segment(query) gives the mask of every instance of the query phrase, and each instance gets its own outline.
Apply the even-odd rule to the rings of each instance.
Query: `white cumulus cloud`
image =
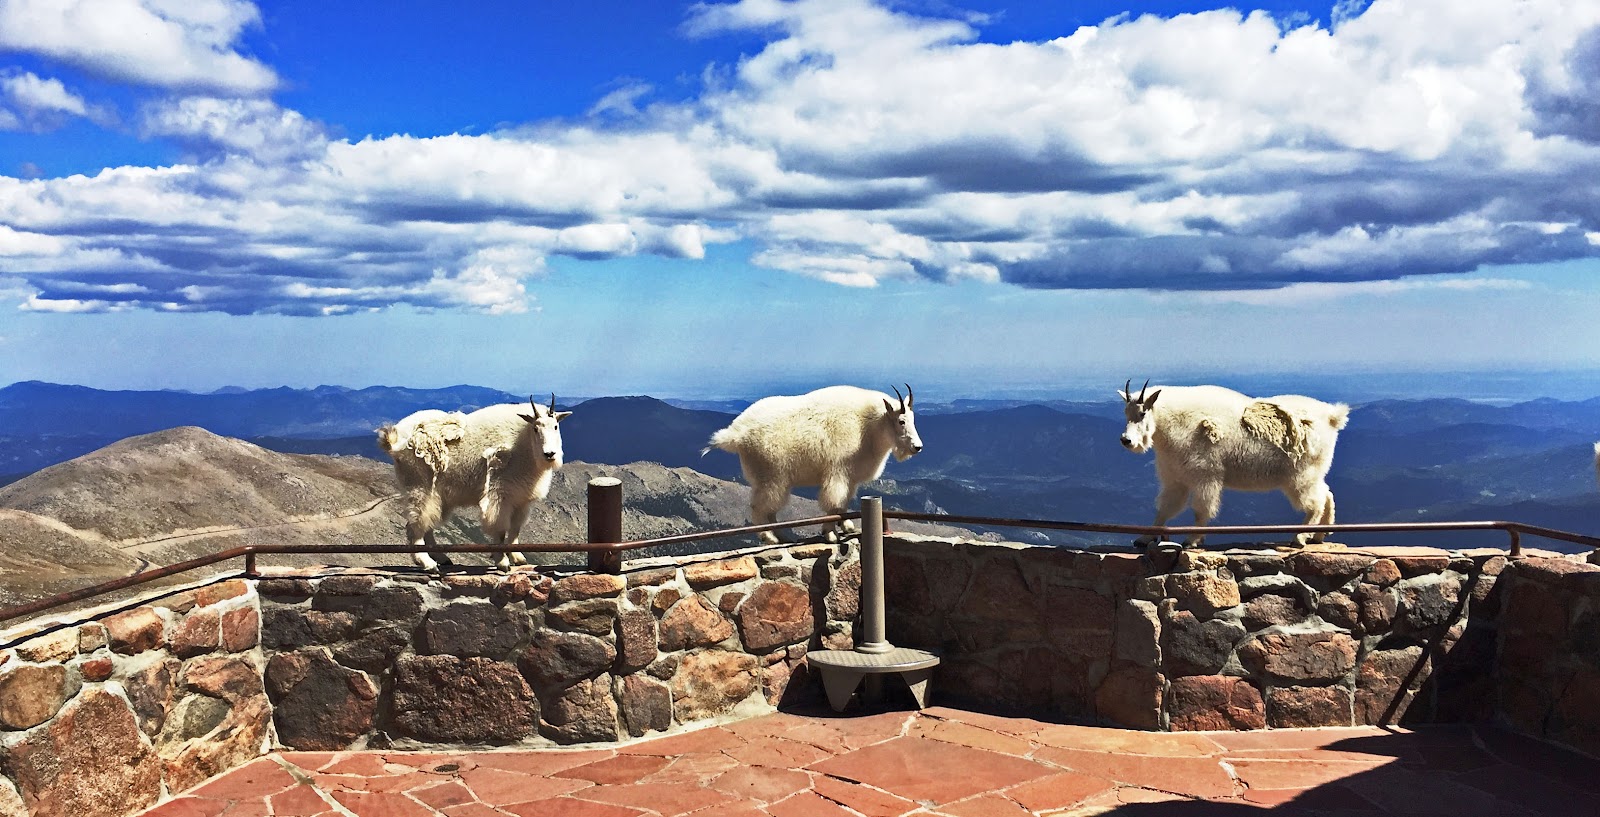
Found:
[[[295,111],[282,108],[269,100],[207,97],[184,97],[163,100],[146,107],[141,128],[146,135],[171,137],[204,154],[233,153],[246,155],[264,163],[282,163],[313,157],[326,149],[327,139],[321,126]]]
[[[28,308],[137,308],[334,315],[394,305],[507,313],[530,309],[530,288],[552,255],[598,260],[646,253],[699,260],[715,242],[747,241],[754,265],[852,287],[889,280],[976,280],[1028,287],[1282,293],[1231,297],[1302,299],[1336,293],[1409,291],[1431,275],[1600,255],[1600,15],[1600,0],[1344,0],[1327,26],[1226,9],[1171,16],[1119,17],[1036,41],[983,42],[981,18],[923,16],[867,0],[745,0],[695,6],[684,27],[690,36],[758,35],[762,42],[734,64],[711,67],[697,96],[682,103],[639,104],[649,89],[626,81],[598,99],[585,119],[524,124],[481,135],[379,135],[352,142],[258,94],[273,87],[272,72],[236,50],[240,31],[259,20],[248,3],[71,0],[0,6],[0,46],[16,47],[18,15],[55,20],[102,8],[161,20],[171,53],[211,54],[214,83],[138,80],[189,91],[147,105],[138,124],[145,135],[180,142],[190,157],[176,167],[114,167],[92,176],[0,182],[0,274],[34,293]],[[64,115],[76,97],[49,86]],[[44,53],[48,25],[26,48]]]
[[[69,90],[61,80],[53,78],[42,78],[31,72],[13,71],[0,74],[0,129],[48,131],[59,127],[71,118],[85,118],[100,124],[111,124],[115,118],[107,109],[87,102],[80,96]]]
[[[37,54],[70,63],[112,79],[163,88],[204,90],[255,95],[277,87],[276,74],[263,63],[236,50],[241,31],[260,22],[259,9],[247,0],[8,0],[0,5],[0,49]]]

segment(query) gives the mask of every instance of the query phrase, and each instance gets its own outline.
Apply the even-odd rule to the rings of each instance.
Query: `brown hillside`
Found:
[[[391,469],[367,459],[281,454],[191,426],[128,438],[70,461],[44,469],[0,490],[0,506],[29,512],[124,543],[170,533],[271,524],[298,518],[359,511],[393,491]]]
[[[148,564],[165,565],[246,544],[351,544],[402,543],[405,537],[390,464],[364,458],[282,454],[196,428],[179,428],[126,439],[0,488],[0,603],[9,604],[131,573]],[[748,488],[682,468],[668,468],[652,462],[615,466],[574,462],[559,470],[547,501],[535,506],[521,538],[526,542],[577,543],[587,539],[586,484],[593,476],[615,476],[624,482],[624,537],[645,538],[746,524]],[[262,557],[262,564],[410,565],[407,555],[310,555]],[[483,541],[475,509],[458,512],[438,534],[440,542]],[[707,544],[670,548],[663,553],[698,552],[754,544],[749,536]],[[786,518],[816,515],[816,503],[795,498]],[[585,557],[574,554],[529,555],[538,563],[579,563]],[[460,564],[487,564],[489,557],[460,556]]]
[[[146,564],[140,558],[123,553],[111,543],[94,534],[75,530],[54,520],[20,511],[0,509],[0,606],[8,606],[91,583],[106,581],[134,572]]]

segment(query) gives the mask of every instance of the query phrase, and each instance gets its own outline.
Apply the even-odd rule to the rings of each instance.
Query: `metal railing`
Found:
[[[885,517],[913,521],[935,521],[948,524],[972,524],[996,527],[1015,527],[1085,532],[1148,535],[1236,535],[1322,533],[1427,532],[1502,531],[1509,535],[1509,556],[1519,559],[1522,554],[1521,539],[1523,535],[1533,536],[1587,546],[1592,549],[1600,549],[1600,536],[1592,536],[1510,521],[1457,521],[1394,523],[1367,523],[1315,525],[1152,526],[1069,522],[1050,520],[999,518],[885,510]]]
[[[595,478],[588,485],[588,542],[581,543],[445,544],[427,548],[428,552],[455,554],[552,553],[587,553],[589,571],[604,573],[621,573],[623,553],[658,546],[679,544],[788,528],[830,524],[861,517],[858,512],[627,541],[621,541],[622,519],[621,481],[613,478]],[[242,578],[258,578],[257,557],[264,555],[325,554],[333,555],[412,554],[418,549],[409,544],[330,545],[283,545],[264,544],[239,546],[182,562],[142,571],[122,578],[0,609],[0,623],[236,559],[244,559]]]
[[[1504,531],[1510,536],[1509,557],[1522,557],[1521,536],[1535,536],[1600,549],[1600,537],[1507,521],[1480,521],[1319,525],[1151,526],[911,512],[885,509],[883,518],[909,521],[1101,533],[1167,536],[1195,534],[1218,535],[1292,534],[1311,532],[1334,533],[1477,531]],[[448,544],[429,548],[430,552],[455,554],[550,553],[587,553],[590,571],[616,574],[622,571],[622,554],[637,550],[789,528],[832,524],[863,517],[856,512],[636,540],[623,541],[621,481],[610,478],[591,479],[588,489],[588,541],[583,543]],[[347,555],[415,553],[416,547],[406,544],[338,545],[280,545],[262,544],[237,547],[0,610],[0,623],[235,559],[244,559],[243,578],[258,578],[257,557],[263,555],[314,554]]]

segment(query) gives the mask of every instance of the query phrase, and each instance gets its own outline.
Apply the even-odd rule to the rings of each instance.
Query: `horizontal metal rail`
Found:
[[[1481,521],[1312,525],[1154,526],[912,512],[885,509],[885,518],[945,524],[1028,528],[1096,533],[1148,535],[1243,535],[1316,532],[1339,533],[1471,531],[1505,531],[1510,537],[1510,556],[1521,557],[1521,535],[1536,536],[1600,549],[1600,538],[1510,521]],[[334,545],[283,545],[264,544],[241,546],[87,587],[0,610],[0,623],[238,558],[245,558],[243,577],[256,577],[256,557],[265,555],[321,554],[338,555],[415,553],[417,547],[407,544]],[[612,542],[488,544],[443,544],[428,548],[429,552],[498,554],[510,552],[617,554],[664,545],[680,544],[787,528],[832,524],[861,517],[860,512],[853,512],[637,540]]]
[[[1600,537],[1586,535],[1509,521],[1454,521],[1399,523],[1365,523],[1322,525],[1276,525],[1160,526],[1072,522],[1068,521],[988,517],[886,510],[885,517],[910,521],[938,522],[948,524],[970,524],[997,527],[1015,527],[1103,533],[1150,535],[1252,535],[1259,534],[1415,532],[1472,531],[1505,531],[1510,537],[1509,553],[1514,558],[1521,556],[1521,535],[1528,535],[1583,545],[1600,550]]]
[[[665,545],[687,543],[750,533],[756,533],[794,527],[805,527],[835,523],[861,518],[861,513],[857,512],[846,513],[732,528],[630,541],[618,543],[612,546],[615,550],[624,551],[633,550]]]
[[[239,558],[245,558],[244,576],[254,578],[256,557],[262,555],[320,554],[337,555],[388,554],[410,554],[418,551],[415,546],[407,544],[285,545],[263,544],[240,546],[182,562],[143,571],[118,579],[54,595],[28,603],[0,609],[0,622],[8,621],[97,596],[160,580],[178,574]],[[591,543],[442,544],[426,549],[430,552],[499,554],[511,552],[568,553],[619,553],[668,544],[684,543],[779,529],[833,523],[861,517],[858,512],[640,540]]]

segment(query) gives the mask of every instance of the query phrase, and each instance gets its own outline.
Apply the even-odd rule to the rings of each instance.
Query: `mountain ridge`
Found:
[[[1380,400],[1356,406],[1339,443],[1330,480],[1339,501],[1339,520],[1348,522],[1499,517],[1512,505],[1532,525],[1582,521],[1570,508],[1595,505],[1594,520],[1578,532],[1600,528],[1600,495],[1594,480],[1592,441],[1600,436],[1600,398],[1566,401],[1539,398],[1501,406],[1450,397],[1419,400]],[[957,399],[942,405],[919,393],[919,428],[928,449],[908,461],[888,463],[881,484],[863,487],[915,508],[940,507],[951,512],[1141,524],[1150,521],[1156,488],[1151,457],[1128,454],[1117,441],[1122,427],[1120,400],[1096,402]],[[371,428],[424,407],[453,408],[468,398],[521,401],[526,397],[468,386],[428,391],[376,385],[358,389],[327,386],[309,390],[256,390],[223,395],[235,436],[283,453],[354,455],[388,468],[372,441]],[[709,435],[733,419],[733,413],[637,395],[595,398],[562,406],[576,412],[562,425],[567,458],[612,466],[647,460],[725,480],[739,480],[738,458],[721,452],[699,455]],[[148,394],[180,425],[205,425],[208,416],[193,417],[171,407],[196,396],[170,392],[104,393],[85,387],[38,384],[0,389],[0,473],[22,474],[106,446],[129,417],[148,423],[158,415],[133,406],[106,421],[88,408]],[[1300,519],[1280,496],[1228,493],[1219,523],[1293,523]],[[70,395],[79,413],[67,417],[34,405],[23,412],[44,432],[20,435],[14,398],[29,391]],[[1051,534],[1047,541],[1080,543],[1083,539]]]

